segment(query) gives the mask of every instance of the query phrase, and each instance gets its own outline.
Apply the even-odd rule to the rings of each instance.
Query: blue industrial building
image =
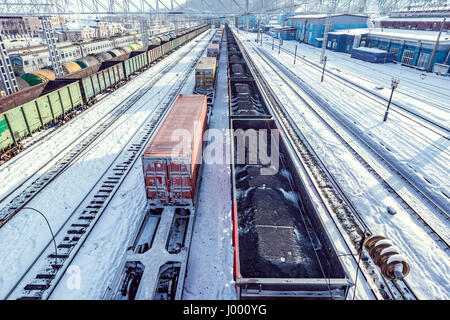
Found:
[[[325,28],[325,24],[327,16],[326,14],[311,14],[309,15],[295,15],[286,19],[286,25],[296,29],[295,39],[318,47],[322,45],[323,36]],[[330,31],[357,28],[367,28],[367,21],[368,17],[364,15],[346,14],[335,14],[330,16]]]
[[[438,31],[420,30],[390,29],[375,28],[371,30],[367,29],[353,29],[330,32],[328,36],[327,49],[340,52],[352,53],[353,48],[363,47],[374,48],[386,51],[391,56],[393,61],[403,65],[423,70],[428,68],[436,42],[438,34]],[[431,68],[436,64],[448,65],[450,61],[450,37],[447,32],[442,34],[431,64]],[[389,58],[384,61],[389,61]]]
[[[427,69],[436,43],[438,32],[436,31],[408,30],[384,29],[375,29],[367,34],[367,42],[366,46],[370,48],[376,48],[385,50],[393,55],[393,60],[404,65],[421,69]],[[442,34],[431,64],[432,68],[435,63],[449,65],[450,36],[446,33]]]

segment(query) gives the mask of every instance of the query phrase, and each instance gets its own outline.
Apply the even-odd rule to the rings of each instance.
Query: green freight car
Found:
[[[93,100],[91,99],[104,91],[116,86],[120,82],[125,79],[125,75],[122,61],[107,61],[100,64],[95,65],[68,75],[63,78],[68,79],[78,80],[80,83],[83,101],[87,104]]]
[[[22,138],[29,136],[38,129],[44,128],[50,123],[63,117],[75,108],[83,104],[80,88],[77,81],[69,80],[56,80],[43,83],[2,98],[0,109],[0,150],[4,150],[13,145],[17,145]]]
[[[124,61],[125,75],[127,77],[128,77],[136,72],[141,70],[149,64],[148,61],[148,57],[146,51],[135,51],[131,53],[130,52],[129,58]]]

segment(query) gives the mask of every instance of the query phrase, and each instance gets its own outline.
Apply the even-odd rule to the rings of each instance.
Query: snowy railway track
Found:
[[[394,106],[400,110],[394,108],[390,111],[397,113],[406,118],[426,128],[436,134],[447,140],[450,140],[449,136],[421,123],[417,120],[400,111],[408,113],[424,122],[428,123],[430,125],[447,133],[450,133],[450,129],[422,115],[395,101],[391,101],[391,106]],[[380,109],[384,112],[388,99],[380,94],[376,93],[361,85],[344,77],[329,70],[325,70],[326,75],[339,83],[378,103],[384,108]],[[435,103],[429,100],[420,99],[419,97],[402,92],[401,93],[407,96],[431,105],[433,105],[438,108],[446,111],[450,110],[447,106]],[[322,66],[300,56],[296,57],[319,73],[322,73]],[[294,57],[294,55],[291,51],[284,48],[279,48],[284,52]]]
[[[135,90],[123,101],[117,105],[100,124],[96,123],[90,127],[77,139],[63,149],[50,160],[46,162],[35,171],[24,181],[19,184],[0,199],[0,204],[3,204],[8,198],[12,198],[9,203],[4,206],[0,209],[0,229],[12,218],[31,202],[41,191],[72,165],[84,153],[110,128],[118,122],[126,112],[130,110],[138,100],[151,90],[158,81],[178,64],[190,51],[187,51],[172,64],[169,64],[159,73],[147,81],[140,87]],[[26,187],[22,187],[34,178],[35,180]],[[56,163],[52,164],[55,158],[62,157]],[[34,177],[44,170],[46,170],[37,178]],[[194,38],[193,41],[198,41]]]
[[[56,254],[51,240],[9,292],[5,298],[10,299],[16,299],[33,300],[48,299],[51,295],[97,222],[103,214],[129,172],[143,151],[155,130],[160,124],[185,84],[206,47],[206,44],[203,49],[185,68],[182,76],[176,78],[170,89],[161,99],[157,108],[152,111],[144,121],[144,125],[135,132],[115,158],[111,164],[103,173],[101,177],[82,200],[74,211],[69,216],[64,224],[55,235],[58,244]]]
[[[349,132],[349,133],[359,141],[379,159],[384,164],[400,177],[404,181],[410,185],[416,193],[430,204],[448,221],[450,215],[411,181],[406,177],[392,164],[375,150],[361,137],[342,121],[331,112],[325,104],[319,101],[306,90],[299,82],[294,74],[289,70],[280,64],[274,59],[264,52],[260,50],[261,57],[279,76],[284,82],[296,95],[300,99],[306,104],[336,136],[340,138],[343,142],[358,158],[390,191],[407,206],[410,210],[424,225],[433,234],[437,237],[437,241],[442,242],[445,246],[444,250],[449,248],[449,244],[447,240],[436,231],[437,227],[432,225],[414,207],[408,200],[397,191],[395,187],[384,178],[382,174],[377,171],[372,165],[368,163],[360,153],[321,115],[317,111],[313,106],[300,95],[296,89],[299,88],[325,110],[330,117]],[[286,80],[287,76],[290,81]]]
[[[410,300],[416,300],[417,296],[413,292],[406,280],[389,281],[382,277],[369,258],[362,250],[362,243],[367,232],[372,233],[348,197],[304,136],[276,96],[265,79],[261,76],[254,63],[248,56],[245,50],[242,50],[261,87],[262,91],[270,102],[271,107],[285,133],[298,160],[306,171],[308,178],[311,182],[322,203],[327,210],[328,215],[342,238],[349,252],[356,270],[360,271],[370,287],[373,294],[377,299]]]

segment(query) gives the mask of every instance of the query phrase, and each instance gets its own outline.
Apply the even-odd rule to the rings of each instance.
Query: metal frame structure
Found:
[[[56,38],[54,34],[50,19],[49,17],[40,17],[43,31],[43,35],[46,41],[49,53],[51,64],[56,78],[59,78],[63,76],[63,72],[61,62],[61,58],[58,50],[56,44]]]
[[[0,2],[0,11],[3,16],[29,16],[81,14],[168,14],[172,13],[191,14],[205,14],[212,16],[231,14],[271,14],[285,12],[293,13],[299,7],[304,11],[324,12],[334,0],[8,0]],[[336,4],[336,12],[365,12],[369,10],[378,8],[381,12],[388,12],[402,8],[411,8],[424,9],[439,6],[448,8],[448,0],[421,0],[417,1],[405,0],[345,0]]]
[[[14,72],[12,68],[11,62],[4,44],[2,35],[0,33],[0,78],[4,89],[7,96],[15,92],[19,91],[19,89]]]
[[[141,41],[142,39],[143,47],[145,48],[147,47],[149,43],[149,39],[148,26],[147,19],[146,21],[145,19],[140,21]]]

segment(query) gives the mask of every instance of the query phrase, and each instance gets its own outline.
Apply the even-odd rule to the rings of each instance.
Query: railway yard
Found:
[[[321,49],[292,40],[277,41],[270,34],[250,32],[226,22],[187,28],[120,55],[9,95],[0,98],[0,299],[14,300],[202,300],[277,299],[388,300],[448,300],[450,296],[450,221],[450,78],[391,64],[376,64],[355,60],[342,53],[327,51],[326,67],[318,62]],[[401,81],[393,96],[389,80],[394,72]],[[388,121],[382,121],[389,102],[390,106]]]

